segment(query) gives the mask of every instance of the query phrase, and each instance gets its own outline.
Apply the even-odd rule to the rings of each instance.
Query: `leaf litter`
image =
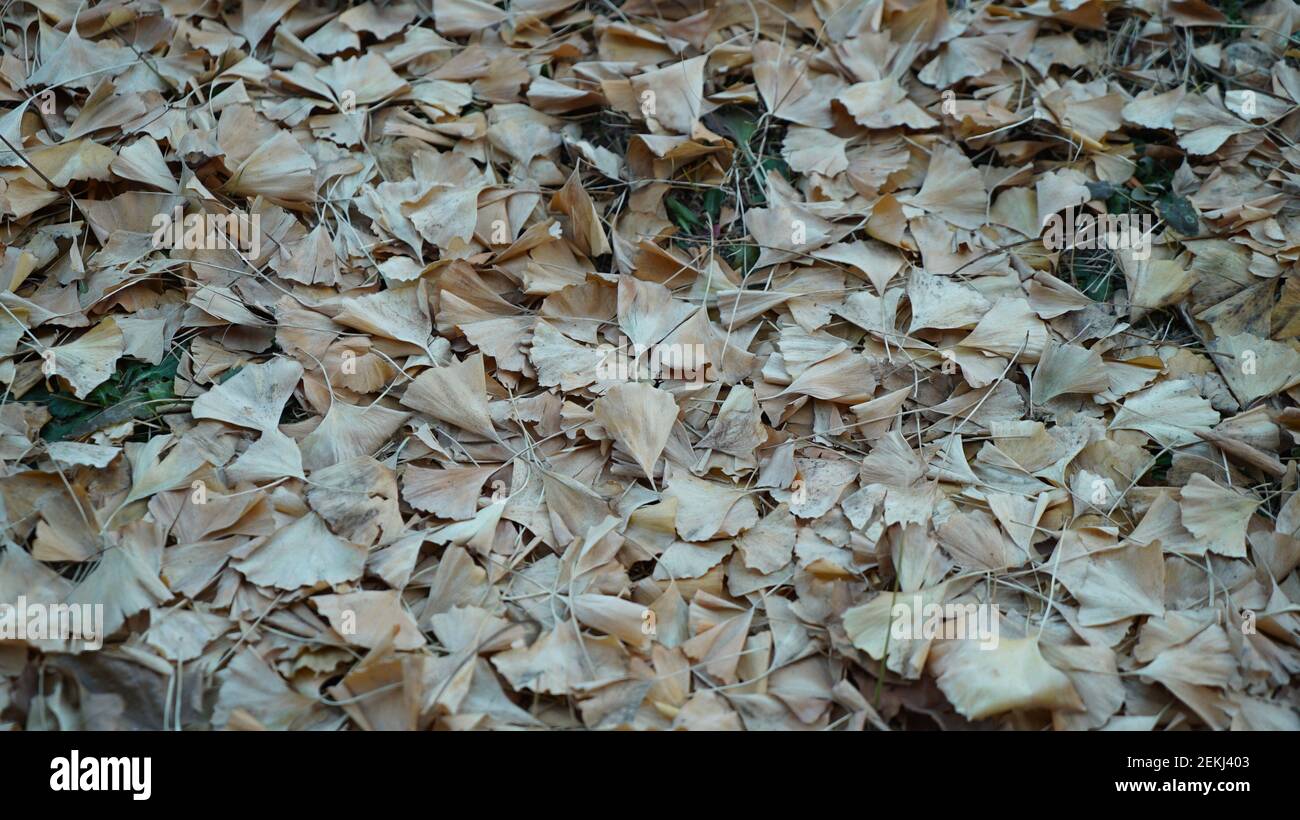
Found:
[[[16,634],[13,605],[1,613],[0,725],[35,729],[1168,729],[1300,729],[1300,496],[1296,492],[1300,429],[1299,6],[1289,0],[1244,3],[674,2],[404,0],[355,4],[22,0],[4,5],[0,69],[0,380],[4,385],[0,602],[98,606],[98,636]]]

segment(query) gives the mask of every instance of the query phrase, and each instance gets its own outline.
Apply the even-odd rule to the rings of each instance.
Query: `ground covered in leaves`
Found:
[[[0,633],[0,726],[27,728],[1247,729],[1300,727],[1300,497],[1295,493],[1300,412],[1299,6],[1291,0],[951,3],[940,0],[515,0],[420,0],[350,5],[289,0],[9,0],[0,9],[0,241],[4,245],[0,314],[0,600],[102,605],[105,644]],[[1062,245],[1051,227],[1066,218],[1135,220],[1147,233],[1094,234]],[[949,614],[993,610],[995,641],[971,639]],[[912,633],[897,607],[930,605],[942,618]]]

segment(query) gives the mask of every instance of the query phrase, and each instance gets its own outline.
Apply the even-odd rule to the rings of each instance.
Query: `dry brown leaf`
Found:
[[[1300,225],[1293,202],[1300,171],[1294,132],[1300,81],[1288,40],[1300,21],[1288,2],[1245,3],[1227,13],[1198,0],[1135,9],[1094,0],[1003,6],[942,3],[576,3],[566,0],[214,4],[38,1],[0,13],[0,457],[0,597],[105,605],[104,650],[82,637],[9,639],[0,617],[0,728],[483,730],[508,729],[856,731],[906,728],[1054,730],[1294,729],[1300,618],[1300,503],[1294,462],[1300,435]]]

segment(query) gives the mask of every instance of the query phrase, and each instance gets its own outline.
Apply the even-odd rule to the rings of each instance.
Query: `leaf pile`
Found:
[[[14,0],[0,10],[0,243],[1,599],[102,605],[107,642],[98,652],[59,638],[0,639],[0,725],[30,728],[487,729],[1300,728],[1300,496],[1296,492],[1300,386],[1300,38],[1296,2],[1046,2],[638,0],[405,0],[377,3]],[[996,606],[996,647],[951,634],[898,636],[896,603]],[[1150,219],[1149,246],[1057,247],[1045,230],[1064,214]],[[160,243],[159,221],[177,213],[209,227]]]

